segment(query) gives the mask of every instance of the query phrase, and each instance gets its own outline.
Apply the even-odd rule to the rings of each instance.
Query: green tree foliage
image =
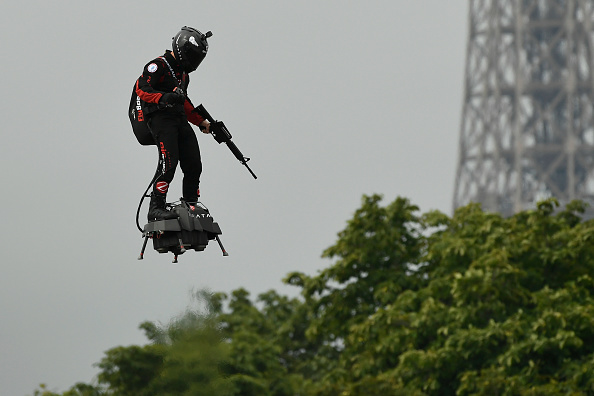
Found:
[[[70,390],[62,394],[50,393],[43,385],[33,396],[84,396],[107,395],[114,396],[193,395],[235,395],[233,385],[222,375],[229,352],[229,345],[222,340],[217,317],[220,313],[221,295],[211,295],[205,292],[199,292],[194,295],[193,306],[189,307],[182,315],[173,319],[167,325],[160,325],[150,322],[141,323],[140,327],[145,333],[150,342],[145,346],[116,347],[109,350],[96,366],[100,369],[96,385],[78,384]]]
[[[69,390],[62,393],[56,393],[48,390],[46,384],[41,384],[38,389],[34,392],[33,396],[100,396],[104,394],[101,389],[95,386],[87,384],[81,383],[77,383]]]
[[[159,326],[154,323],[146,322],[141,325],[150,341],[148,345],[141,347],[134,346],[109,350],[98,365],[101,371],[98,377],[99,383],[106,386],[110,395],[136,395],[140,396],[159,395],[231,395],[233,387],[221,374],[229,352],[229,346],[223,342],[218,326],[217,316],[219,313],[221,296],[199,292],[194,295],[196,307],[190,307],[181,315],[164,326]]]
[[[237,395],[297,395],[303,378],[298,374],[303,364],[311,359],[309,344],[304,336],[305,328],[304,323],[296,320],[304,306],[296,299],[289,299],[272,291],[259,295],[257,301],[262,306],[259,310],[249,299],[249,293],[242,288],[233,292],[229,302],[229,312],[219,317],[224,338],[229,341],[230,353],[226,368],[225,374],[235,387]]]
[[[302,297],[292,299],[269,290],[252,301],[247,290],[239,289],[229,295],[198,293],[203,308],[188,311],[164,327],[149,322],[141,325],[150,342],[144,346],[117,347],[108,351],[98,365],[100,372],[95,385],[78,384],[60,395],[41,387],[34,396],[139,395],[556,395],[594,395],[594,221],[581,222],[584,204],[576,201],[561,210],[554,199],[539,203],[537,208],[507,218],[484,212],[475,203],[459,209],[450,217],[435,211],[422,214],[407,199],[399,198],[383,207],[379,195],[364,197],[361,206],[338,236],[338,240],[322,254],[332,263],[314,276],[297,272],[289,274],[284,281],[299,288]]]
[[[336,363],[323,380],[310,390],[319,394],[469,395],[474,394],[594,394],[594,307],[592,299],[594,266],[593,223],[578,221],[584,205],[577,201],[555,214],[556,200],[541,202],[536,209],[508,218],[484,212],[475,204],[460,208],[451,219],[438,212],[428,213],[418,219],[410,213],[416,209],[399,199],[384,209],[368,206],[379,199],[375,196],[364,200],[363,207],[340,235],[338,243],[325,252],[337,257],[333,266],[312,278],[294,274],[288,280],[299,279],[306,301],[311,301],[314,320],[309,330],[336,329],[334,307],[352,314],[358,320],[344,321],[339,345],[343,348]],[[375,247],[371,240],[363,249],[355,241],[368,235],[353,227],[362,215],[377,224],[380,231],[385,229],[384,223],[391,218],[408,219],[391,227],[403,230],[390,234],[391,240],[374,245],[387,247],[368,271],[379,271],[377,279],[391,279],[388,285],[380,281],[364,284],[365,295],[377,297],[372,311],[361,312],[361,299],[337,299],[332,306],[323,306],[328,296],[347,295],[356,272],[350,271],[351,276],[329,277],[329,273],[343,270],[358,257],[367,257],[367,249]],[[390,263],[398,246],[413,246],[402,262],[393,264],[393,273],[382,263]],[[396,206],[400,214],[379,217]],[[409,237],[416,238],[415,243],[404,245]],[[392,298],[382,299],[386,290]],[[323,333],[331,341],[334,334]]]

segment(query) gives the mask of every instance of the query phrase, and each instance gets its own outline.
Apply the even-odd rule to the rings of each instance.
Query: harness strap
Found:
[[[173,69],[166,59],[165,57],[158,57],[163,60],[168,67],[172,75],[175,79],[178,85],[178,86],[182,91],[183,92],[182,82],[179,80],[178,79]]]

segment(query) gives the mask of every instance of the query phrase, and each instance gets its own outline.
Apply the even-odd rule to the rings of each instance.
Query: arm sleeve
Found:
[[[195,112],[193,112],[194,108],[194,107],[189,98],[186,97],[186,99],[184,103],[184,110],[186,114],[187,120],[198,127],[203,120],[204,122],[204,118]]]
[[[193,112],[194,106],[188,96],[186,95],[186,99],[184,103],[184,110],[188,121],[197,126],[199,126],[201,122],[205,119],[197,113]],[[189,75],[186,75],[185,84],[184,89],[187,95],[187,90],[189,85]]]
[[[162,62],[156,59],[147,64],[144,68],[142,75],[138,78],[136,86],[136,93],[142,100],[148,103],[158,103],[164,93],[155,89],[154,86],[165,74],[165,69]]]

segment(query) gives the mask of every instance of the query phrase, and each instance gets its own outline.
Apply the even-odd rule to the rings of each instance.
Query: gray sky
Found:
[[[254,295],[274,288],[285,295],[298,292],[280,282],[287,273],[297,270],[313,275],[331,263],[320,257],[358,207],[363,194],[383,193],[386,205],[398,195],[408,197],[424,211],[438,209],[450,214],[461,111],[468,4],[464,1],[423,0],[345,1],[104,1],[100,2],[7,0],[0,4],[0,37],[2,44],[2,165],[0,313],[0,395],[31,395],[38,383],[47,382],[51,389],[62,391],[78,381],[90,382],[97,371],[93,366],[112,347],[146,342],[137,325],[146,320],[165,322],[186,308],[192,288],[228,292],[243,286]],[[255,181],[226,148],[201,133],[199,137],[203,159],[202,198],[223,230],[222,239],[231,256],[223,258],[215,242],[202,253],[190,252],[181,256],[179,265],[170,264],[172,257],[147,249],[145,261],[136,260],[143,241],[133,222],[139,198],[152,177],[157,159],[156,150],[137,145],[126,116],[132,85],[146,63],[171,46],[171,38],[184,24],[214,33],[207,58],[191,77],[189,97],[225,122],[259,179]],[[179,170],[168,195],[171,201],[182,195]]]

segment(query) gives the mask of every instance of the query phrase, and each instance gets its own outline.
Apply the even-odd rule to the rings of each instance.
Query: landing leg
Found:
[[[143,260],[143,258],[147,243],[149,236],[148,234],[147,234],[144,239],[143,245],[139,256],[138,259],[139,260]]]
[[[229,255],[225,249],[218,235],[217,234],[216,239],[222,251],[224,257],[225,256],[229,256]]]

